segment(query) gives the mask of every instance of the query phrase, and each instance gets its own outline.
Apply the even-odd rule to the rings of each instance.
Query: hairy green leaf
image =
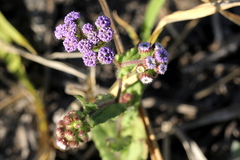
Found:
[[[120,63],[127,62],[125,61],[138,60],[140,57],[140,53],[139,55],[138,48],[136,47],[133,48],[121,54],[117,54],[115,57],[116,60]]]
[[[82,105],[84,109],[84,112],[88,113],[87,114],[93,111],[97,110],[97,105],[93,103],[91,103],[87,101],[80,95],[75,95],[75,97],[79,100]]]
[[[140,59],[140,55],[137,47],[133,48],[125,52],[126,53],[116,55],[115,58],[121,65],[122,63],[134,60],[138,60]],[[134,69],[135,65],[129,65],[125,66],[121,66],[123,67],[119,70],[118,74],[118,77],[122,77],[128,74]]]
[[[100,153],[103,160],[111,160],[115,159],[122,160],[142,160],[147,159],[148,149],[147,150],[146,137],[144,127],[140,118],[137,114],[137,110],[132,107],[126,111],[120,119],[116,119],[108,121],[97,126],[92,129],[92,137],[95,144]],[[119,128],[118,121],[121,120],[121,128]],[[113,145],[115,141],[116,145]],[[113,141],[111,142],[108,141]]]
[[[124,149],[130,145],[132,138],[132,136],[128,136],[124,137],[110,138],[106,140],[107,144],[107,146],[111,149],[116,152],[120,151]]]
[[[119,115],[125,111],[126,111],[127,107],[127,105],[123,103],[116,103],[118,104],[113,104],[107,105],[97,110],[89,117],[89,121],[92,127],[93,127],[100,124],[105,122]]]

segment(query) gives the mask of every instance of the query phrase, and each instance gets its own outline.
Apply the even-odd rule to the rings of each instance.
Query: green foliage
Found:
[[[145,141],[146,137],[144,127],[141,120],[137,114],[137,110],[133,108],[128,108],[128,110],[121,116],[113,120],[108,121],[95,127],[92,130],[92,137],[98,150],[99,150],[101,156],[103,160],[111,160],[115,159],[122,160],[132,160],[147,159],[147,149]]]
[[[138,52],[138,48],[136,47],[133,48],[121,54],[117,54],[115,57],[116,60],[120,63],[127,62],[125,61],[138,60],[140,58],[140,54]]]
[[[97,105],[95,103],[91,103],[86,100],[80,95],[75,95],[75,96],[79,101],[82,105],[84,109],[84,111],[87,115],[88,114],[93,111],[97,110]]]
[[[95,127],[97,125],[105,122],[119,115],[125,111],[126,111],[127,107],[127,105],[122,103],[115,103],[115,97],[111,94],[106,94],[102,95],[99,95],[95,103],[91,103],[85,100],[82,96],[78,95],[75,96],[81,103],[84,109],[83,113],[85,113],[85,115],[89,122],[91,126],[91,127]]]
[[[127,105],[123,103],[118,103],[116,104],[111,104],[104,106],[104,107],[97,110],[89,117],[89,120],[91,124],[93,127],[97,125],[105,122],[119,115],[125,111],[126,111],[127,107]]]
[[[115,58],[120,64],[125,62],[134,60],[138,60],[140,59],[140,55],[138,51],[138,48],[136,47],[134,48],[133,48],[127,51],[122,54],[119,54],[115,56]],[[129,66],[125,66],[120,69],[118,73],[118,77],[122,77],[128,74],[132,71],[135,66],[133,65],[127,65]]]
[[[144,20],[141,33],[142,33],[141,36],[142,41],[147,41],[150,36],[156,20],[159,12],[165,2],[165,0],[151,0],[147,8],[144,16]]]
[[[131,101],[130,105],[134,106],[135,108],[139,107],[139,106],[141,102],[141,97],[143,92],[144,86],[140,81],[138,81],[136,82],[130,86],[123,92],[128,93],[129,93],[133,95],[133,99]]]
[[[114,159],[125,160],[132,160],[147,159],[147,149],[145,141],[146,138],[145,131],[142,121],[139,117],[137,109],[140,104],[143,91],[143,84],[138,81],[133,84],[126,89],[123,93],[128,93],[132,94],[134,98],[131,100],[127,109],[124,113],[116,118],[112,119],[93,128],[92,133],[93,139],[97,148],[100,152],[101,156],[103,160],[110,160]],[[120,106],[114,105],[112,106],[116,108]]]

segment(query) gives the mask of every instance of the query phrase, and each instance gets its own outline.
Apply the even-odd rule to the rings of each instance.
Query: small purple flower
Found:
[[[88,40],[90,40],[91,43],[95,45],[101,40],[98,38],[98,33],[94,31],[88,34],[90,35],[87,36]]]
[[[155,59],[151,56],[149,56],[145,58],[145,61],[144,61],[147,68],[148,69],[153,69],[156,67],[156,63]]]
[[[91,42],[87,39],[81,39],[83,40],[79,41],[78,45],[77,49],[78,47],[79,52],[83,53],[87,53],[91,50],[93,46]]]
[[[83,57],[82,58],[84,62],[85,65],[89,67],[92,67],[96,66],[97,60],[97,53],[91,50],[89,52],[85,53]]]
[[[159,49],[164,48],[160,43],[156,42],[157,43],[154,43],[152,47],[153,47],[154,52],[155,51]]]
[[[153,80],[153,78],[146,73],[141,73],[139,77],[139,78],[143,84],[150,84]]]
[[[64,21],[64,23],[74,22],[76,20],[80,18],[80,13],[78,12],[73,11],[69,13],[65,16]]]
[[[108,41],[112,40],[114,33],[114,31],[109,27],[104,27],[99,29],[98,38],[104,42],[110,42]]]
[[[154,56],[157,62],[160,63],[167,63],[168,61],[168,55],[167,51],[163,48],[162,48],[160,49],[159,49],[154,52]]]
[[[87,35],[94,31],[95,31],[95,29],[93,25],[89,23],[87,23],[83,25],[82,29],[83,33]]]
[[[65,37],[65,25],[63,24],[61,24],[57,26],[54,32],[56,38],[59,39],[64,39]]]
[[[112,62],[114,59],[114,55],[115,55],[114,51],[107,47],[102,47],[98,52],[98,57],[97,57],[100,63],[104,64],[108,64],[112,63]]]
[[[99,16],[95,22],[95,25],[99,28],[106,27],[110,27],[111,23],[110,19],[104,15],[100,16]]]
[[[64,33],[65,37],[71,36],[71,37],[75,36],[75,35],[77,32],[77,24],[74,22],[70,22],[65,24],[64,23],[64,28],[65,32]]]
[[[65,49],[68,53],[72,52],[76,50],[78,45],[78,39],[75,37],[66,37],[66,38],[63,42],[64,47]]]
[[[141,42],[138,46],[138,50],[143,53],[150,52],[151,48],[151,44],[147,42]]]
[[[161,64],[157,66],[157,72],[160,74],[165,74],[165,73],[167,70],[167,65],[165,64]]]

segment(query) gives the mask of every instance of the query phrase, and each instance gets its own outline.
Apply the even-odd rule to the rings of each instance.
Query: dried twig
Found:
[[[4,41],[0,40],[0,46],[1,50],[12,54],[17,54],[27,59],[35,62],[50,68],[54,69],[71,74],[77,77],[82,79],[86,79],[86,75],[75,69],[63,63],[50,60],[44,58],[30,53],[6,43]]]

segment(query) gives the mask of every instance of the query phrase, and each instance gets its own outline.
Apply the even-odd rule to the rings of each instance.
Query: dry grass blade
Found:
[[[128,34],[131,39],[133,44],[135,45],[139,43],[140,41],[139,37],[138,37],[137,33],[136,33],[134,28],[122,19],[119,17],[116,11],[114,11],[113,14],[113,16],[116,22],[120,25],[125,28],[125,29],[128,33]]]
[[[139,106],[138,108],[140,116],[141,117],[146,131],[148,143],[149,149],[151,160],[163,160],[162,156],[159,149],[157,142],[156,143],[156,138],[151,127],[150,122],[150,121],[145,110],[142,106]]]
[[[63,59],[78,58],[82,58],[83,54],[81,53],[72,53],[70,54],[66,52],[55,52],[47,56],[47,58],[52,59]]]
[[[219,85],[224,84],[230,81],[235,78],[235,77],[240,75],[240,68],[237,68],[234,70],[229,74],[216,82],[210,86],[205,89],[202,90],[196,93],[194,96],[195,99],[201,99],[212,93],[218,86],[219,88]]]
[[[201,18],[204,17],[211,15],[219,11],[231,8],[236,6],[240,6],[240,2],[233,2],[231,3],[221,3],[217,6],[214,5],[210,3],[205,3],[195,7],[192,9],[184,11],[177,11],[173,13],[162,18],[159,22],[157,26],[154,31],[149,40],[149,42],[154,43],[161,32],[163,28],[166,24],[171,23],[188,20]]]
[[[240,16],[227,11],[220,11],[221,14],[228,19],[236,24],[240,26]]]
[[[190,160],[207,160],[207,159],[204,155],[201,150],[198,146],[194,141],[189,139],[185,133],[184,134],[183,130],[180,129],[176,127],[175,126],[174,130],[179,139],[181,140],[184,148],[186,152],[189,159]]]
[[[27,59],[35,62],[50,68],[54,69],[71,74],[77,77],[82,79],[86,79],[86,75],[71,67],[63,63],[50,60],[44,58],[36,55],[34,55],[28,52],[22,50],[4,42],[1,39],[0,42],[0,46],[1,50],[12,54],[18,54],[23,57]]]

